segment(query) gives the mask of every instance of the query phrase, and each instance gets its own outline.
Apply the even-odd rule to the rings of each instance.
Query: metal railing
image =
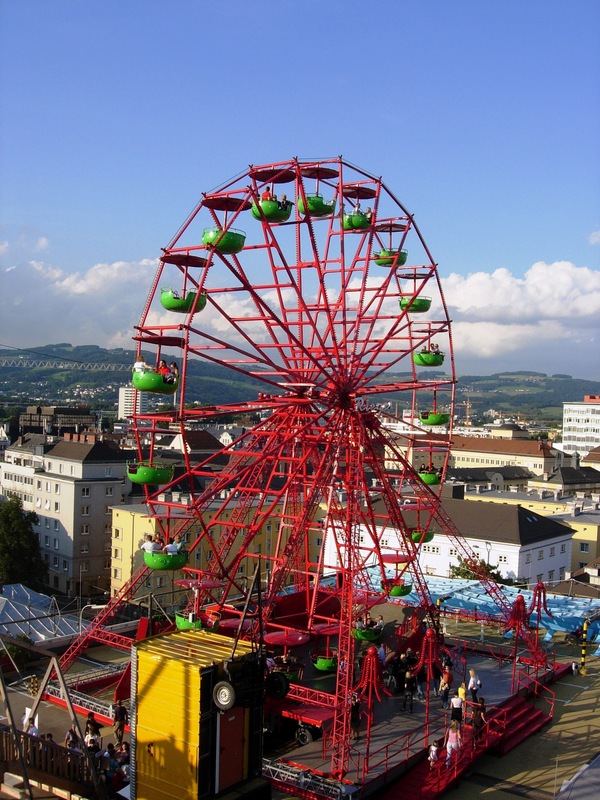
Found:
[[[20,760],[19,745],[28,770],[35,770],[42,773],[49,778],[57,778],[61,780],[74,782],[80,787],[84,787],[86,792],[93,791],[97,779],[93,773],[93,768],[86,754],[68,749],[54,742],[22,732],[17,731],[18,743],[9,727],[5,726],[0,730],[0,759],[6,766],[7,770],[11,772],[11,766],[16,765],[20,773]]]

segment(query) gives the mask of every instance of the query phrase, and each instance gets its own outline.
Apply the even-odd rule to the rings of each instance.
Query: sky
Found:
[[[451,318],[457,375],[527,370],[600,380],[600,3],[583,0],[372,0],[219,0],[0,0],[0,345],[27,349],[58,342],[132,348],[133,326],[139,321],[160,254],[203,195],[254,164],[339,156],[381,178],[413,215],[437,264]]]

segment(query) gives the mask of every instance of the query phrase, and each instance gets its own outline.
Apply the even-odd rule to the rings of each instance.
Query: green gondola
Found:
[[[148,552],[144,551],[143,557],[145,566],[157,570],[175,570],[182,569],[187,563],[188,554],[186,551],[175,554],[164,553],[159,551],[155,552]]]
[[[430,309],[432,300],[428,297],[402,297],[400,300],[400,307],[402,311],[407,310],[411,313],[425,313]]]
[[[412,539],[415,544],[419,544],[428,543],[433,540],[434,536],[434,531],[428,531],[425,533],[418,529],[414,529],[411,534]]]
[[[448,413],[444,413],[429,411],[420,412],[420,420],[421,424],[430,426],[439,425],[445,425],[449,422],[450,416]]]
[[[426,351],[428,352],[423,352],[413,353],[413,360],[416,366],[433,367],[441,366],[444,361],[444,353],[437,353]]]
[[[173,395],[177,391],[179,382],[177,378],[173,383],[168,383],[164,381],[163,376],[159,373],[152,371],[141,372],[135,371],[132,375],[132,384],[136,390],[168,395]]]
[[[428,485],[436,485],[440,484],[440,477],[435,473],[423,472],[419,472],[418,474],[422,481]]]
[[[343,227],[344,231],[359,230],[364,230],[370,226],[370,220],[365,214],[361,213],[343,214]]]
[[[152,464],[148,462],[130,462],[127,466],[127,473],[130,480],[134,483],[143,485],[147,484],[158,485],[169,483],[172,479],[174,470],[173,466],[158,464],[159,463]]]
[[[182,313],[189,313],[193,308],[197,293],[194,291],[190,291],[183,297],[179,297],[173,289],[170,288],[166,289],[161,289],[160,301],[162,306],[167,310]],[[198,300],[196,311],[202,311],[206,305],[207,298],[206,294],[202,293]]]
[[[377,628],[366,628],[358,629],[354,628],[352,631],[352,635],[356,640],[361,641],[375,642],[378,641],[382,633],[382,630]]]
[[[202,238],[202,244],[212,246],[220,252],[227,255],[239,253],[244,247],[246,236],[244,232],[234,229],[225,230],[216,227],[214,228],[207,228],[203,231]]]
[[[175,619],[177,629],[182,631],[189,630],[199,630],[203,628],[202,620],[198,618],[193,621],[190,621],[190,615],[182,612],[176,612]]]
[[[406,263],[408,254],[407,250],[382,249],[377,253],[375,254],[374,261],[379,266],[391,266],[395,264],[397,266],[402,266]]]
[[[396,584],[390,589],[389,594],[392,597],[400,597],[407,596],[412,590],[412,584],[403,583],[401,584]]]
[[[298,199],[298,210],[301,215],[309,214],[316,217],[324,217],[334,215],[337,201],[333,200],[327,204],[321,195],[306,195],[306,204],[307,208],[305,208],[304,199],[300,197]]]
[[[264,218],[269,221],[274,222],[286,222],[290,217],[293,205],[291,201],[287,201],[282,204],[275,200],[259,200],[260,209],[256,203],[252,203],[251,212],[254,218],[258,220]]]
[[[317,670],[323,672],[331,672],[336,671],[338,664],[337,652],[333,651],[329,651],[329,653],[318,652],[314,652],[310,654],[311,661]]]

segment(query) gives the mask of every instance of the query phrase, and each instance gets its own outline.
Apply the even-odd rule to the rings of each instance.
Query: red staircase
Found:
[[[422,759],[380,795],[381,800],[401,800],[409,796],[413,800],[434,800],[453,784],[485,754],[489,752],[501,756],[507,753],[551,721],[554,704],[554,693],[527,675],[518,680],[520,693],[513,696],[500,706],[488,709],[487,715],[488,723],[475,747],[473,740],[473,728],[465,724],[462,729],[463,743],[457,760],[455,752],[449,768],[445,765],[446,755],[445,750],[439,750],[439,760],[432,769],[423,750]]]

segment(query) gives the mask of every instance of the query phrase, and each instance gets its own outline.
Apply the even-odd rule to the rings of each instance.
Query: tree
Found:
[[[468,562],[460,556],[458,556],[458,566],[450,566],[450,578],[459,578],[471,580],[479,580],[483,577],[487,577],[491,580],[497,583],[512,584],[512,579],[503,578],[498,568],[488,564],[482,559],[476,560],[475,558],[472,562]]]
[[[47,566],[42,557],[37,535],[32,527],[38,523],[37,513],[23,510],[21,500],[12,494],[7,501],[0,503],[0,582],[4,584],[22,583],[33,589],[41,589],[45,587],[48,576]]]

